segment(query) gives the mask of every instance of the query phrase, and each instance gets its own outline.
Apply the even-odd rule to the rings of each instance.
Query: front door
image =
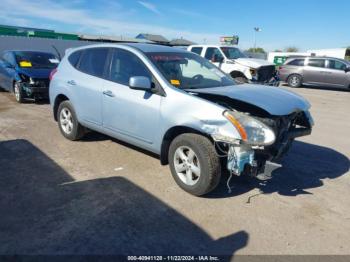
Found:
[[[340,87],[347,87],[349,86],[350,72],[345,71],[347,67],[346,64],[338,60],[333,59],[329,59],[327,67],[328,71],[327,76],[325,80],[325,84],[327,84],[331,86]]]
[[[220,68],[222,67],[224,61],[224,57],[220,50],[218,48],[214,47],[208,47],[206,50],[205,54],[205,58],[209,60],[215,65]]]
[[[134,90],[129,88],[129,79],[133,76],[145,76],[154,79],[146,66],[139,57],[129,51],[123,49],[115,48],[111,56],[108,76],[108,80],[104,81],[102,95],[103,93],[103,127],[113,132],[118,136],[122,136],[128,140],[136,144],[140,144],[145,147],[152,148],[158,128],[160,113],[160,105],[162,97],[156,94],[139,90]]]

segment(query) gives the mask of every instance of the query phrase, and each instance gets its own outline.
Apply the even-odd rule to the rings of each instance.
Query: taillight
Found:
[[[281,66],[280,65],[279,70],[282,70],[284,68]]]
[[[53,80],[54,75],[57,71],[57,68],[56,68],[54,69],[50,72],[49,78],[51,82],[52,78]]]

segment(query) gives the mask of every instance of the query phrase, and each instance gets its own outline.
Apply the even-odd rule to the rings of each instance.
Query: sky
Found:
[[[103,0],[98,1],[78,0],[65,1],[61,0],[37,0],[33,1],[19,0],[1,0],[0,19],[0,24],[34,27],[52,29],[58,32],[105,35],[113,35],[133,37],[140,33],[161,34],[170,40],[176,38],[184,38],[199,43],[218,44],[220,36],[238,35],[240,39],[239,45],[243,50],[254,46],[254,27],[259,27],[263,31],[256,33],[257,46],[261,47],[268,51],[294,46],[303,51],[310,49],[333,48],[350,46],[350,0],[220,0],[213,1],[205,0]]]

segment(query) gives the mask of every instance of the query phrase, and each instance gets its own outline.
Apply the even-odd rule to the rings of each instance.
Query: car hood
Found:
[[[222,96],[247,103],[258,107],[266,111],[272,115],[287,115],[299,111],[305,111],[309,109],[310,105],[306,99],[296,93],[279,88],[261,85],[244,84],[240,85],[236,85],[230,86],[209,88],[197,89],[192,89],[186,90],[193,93],[214,95],[218,96]]]
[[[239,59],[235,59],[234,61],[242,65],[253,68],[258,68],[262,66],[268,66],[275,65],[265,60],[261,59],[249,58],[237,58]]]
[[[36,78],[49,78],[49,76],[51,72],[53,69],[43,68],[19,68],[18,71],[18,73],[20,73],[24,74],[29,77]]]

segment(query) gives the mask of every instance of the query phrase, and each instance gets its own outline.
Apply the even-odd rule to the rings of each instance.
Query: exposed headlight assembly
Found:
[[[260,121],[243,113],[231,111],[226,111],[222,114],[232,123],[239,133],[243,142],[250,145],[270,145],[274,143],[275,139],[275,135],[272,129]]]
[[[256,76],[257,74],[257,70],[253,68],[250,68],[250,72],[252,76]]]
[[[20,79],[24,82],[26,82],[30,81],[30,78],[26,75],[19,73],[19,75]]]

